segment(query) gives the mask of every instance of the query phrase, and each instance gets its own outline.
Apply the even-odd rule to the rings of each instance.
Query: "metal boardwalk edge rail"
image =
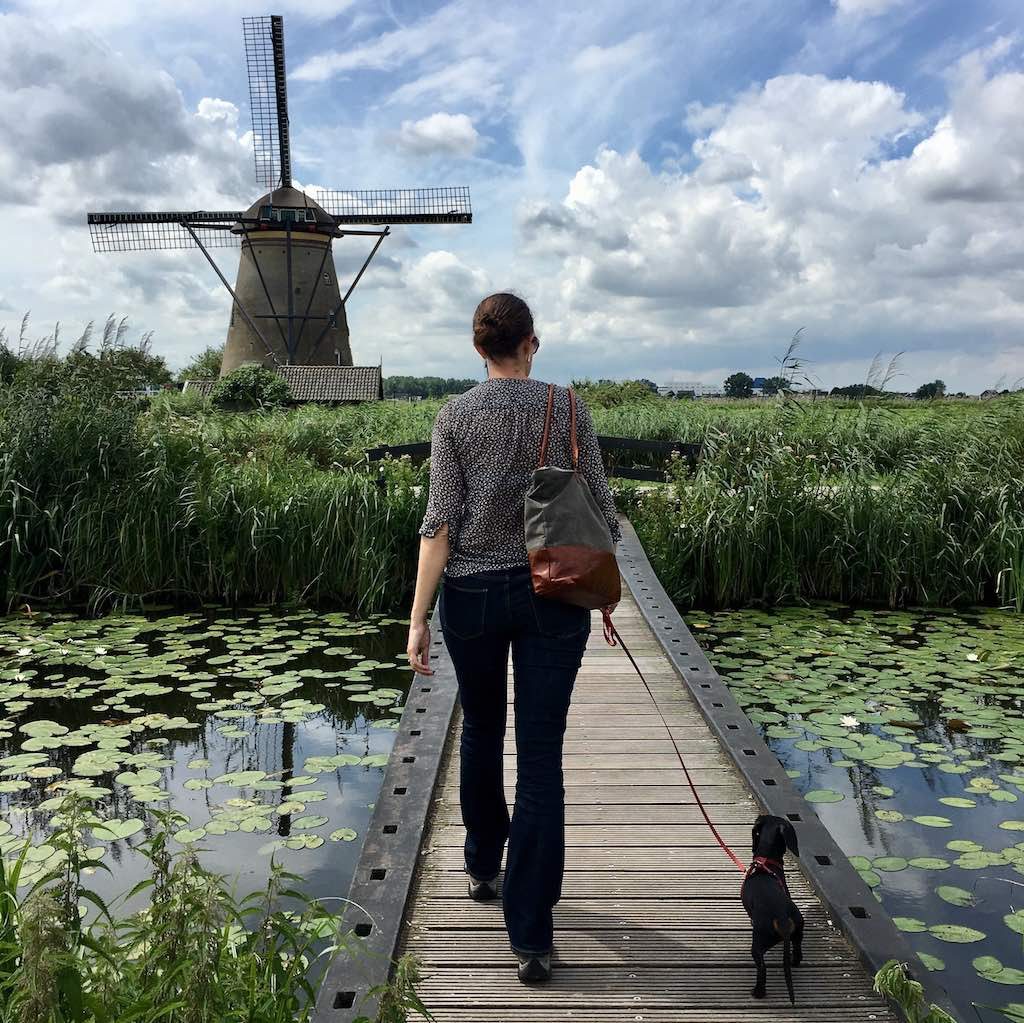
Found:
[[[364,943],[357,955],[340,955],[327,971],[312,1019],[314,1023],[350,1023],[362,1015],[375,1018],[377,1001],[369,996],[370,988],[388,981],[409,896],[451,725],[458,692],[456,677],[441,634],[439,618],[436,608],[431,619],[431,663],[435,674],[414,677],[349,890],[343,916]]]
[[[620,572],[642,614],[721,745],[735,765],[755,800],[769,813],[792,820],[800,841],[800,870],[872,975],[891,958],[907,964],[913,979],[922,984],[925,998],[957,1019],[955,1011],[947,993],[926,968],[810,806],[798,792],[779,761],[746,716],[688,628],[657,577],[636,532],[629,520],[620,514],[622,538],[617,551]]]

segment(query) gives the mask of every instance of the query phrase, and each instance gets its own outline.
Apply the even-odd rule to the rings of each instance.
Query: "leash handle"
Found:
[[[695,786],[678,745],[651,689],[631,652],[612,622],[611,613],[607,608],[602,608],[604,635],[606,642],[611,646],[620,645],[646,689],[664,726],[684,772],[688,784],[705,821],[719,845],[741,872],[746,873],[747,868],[722,838],[711,820]]]

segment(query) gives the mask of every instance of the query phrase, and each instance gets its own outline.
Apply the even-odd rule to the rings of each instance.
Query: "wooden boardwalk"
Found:
[[[621,650],[604,645],[598,614],[574,693],[565,745],[566,869],[562,898],[555,910],[554,974],[551,984],[528,988],[517,980],[499,902],[477,904],[467,898],[462,849],[464,834],[458,805],[458,725],[453,730],[400,939],[400,950],[417,954],[425,970],[419,993],[438,1023],[543,1023],[625,1021],[700,1023],[862,1023],[899,1020],[872,991],[870,978],[789,857],[787,868],[792,892],[807,921],[804,965],[795,971],[797,1005],[791,1008],[785,993],[778,948],[769,957],[768,998],[758,1003],[749,994],[754,978],[749,925],[739,900],[740,872],[715,843],[694,801],[666,730],[676,739],[708,811],[722,835],[744,861],[749,858],[751,825],[759,810],[741,778],[711,732],[625,588],[615,624],[647,676],[657,707]],[[506,750],[506,786],[510,809],[514,796],[515,752],[510,705]]]

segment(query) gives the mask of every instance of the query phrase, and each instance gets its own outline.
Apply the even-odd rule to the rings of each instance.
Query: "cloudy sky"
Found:
[[[1018,0],[610,0],[409,2],[393,0],[295,0],[264,11],[248,1],[0,0],[0,214],[0,323],[11,333],[30,310],[32,335],[45,334],[58,319],[67,338],[110,313],[127,315],[174,367],[224,336],[230,300],[198,252],[94,255],[85,225],[86,210],[244,208],[256,197],[240,18],[247,14],[284,13],[295,177],[302,187],[471,186],[475,221],[471,226],[395,229],[348,305],[355,362],[383,363],[385,372],[480,376],[468,326],[476,302],[491,290],[513,289],[532,303],[542,343],[537,375],[563,381],[582,376],[718,382],[731,371],[771,372],[793,333],[803,327],[803,355],[824,385],[863,381],[874,354],[904,352],[898,387],[942,377],[952,389],[978,390],[1024,378],[1024,8]],[[340,277],[358,268],[367,246],[350,237],[335,247]],[[232,280],[235,255],[218,252]]]

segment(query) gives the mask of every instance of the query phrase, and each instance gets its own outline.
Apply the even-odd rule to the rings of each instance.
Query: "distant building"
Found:
[[[693,398],[703,396],[721,394],[721,386],[706,384],[700,381],[686,380],[678,380],[670,381],[658,386],[657,391],[659,395]]]
[[[275,369],[289,384],[292,402],[296,404],[309,403],[334,404],[377,401],[383,399],[383,383],[381,367],[376,366],[305,365],[301,366],[280,366]],[[217,379],[187,380],[182,390],[208,396],[217,382]]]

